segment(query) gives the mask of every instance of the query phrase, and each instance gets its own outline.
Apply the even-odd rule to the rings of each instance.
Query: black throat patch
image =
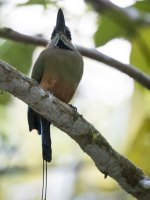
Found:
[[[57,48],[58,47],[62,49],[71,50],[73,50],[67,46],[60,38],[57,44]]]

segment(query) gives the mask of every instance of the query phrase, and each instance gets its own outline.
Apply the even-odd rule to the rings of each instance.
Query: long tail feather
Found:
[[[29,131],[33,131],[31,130],[36,129],[38,132],[38,134],[41,134],[42,140],[42,155],[44,160],[48,162],[50,162],[52,158],[51,142],[50,133],[50,125],[51,123],[47,120],[34,111],[33,109],[29,107],[28,110],[28,117]]]
[[[50,122],[45,119],[46,118],[40,117],[41,130],[42,142],[42,151],[43,159],[48,162],[50,162],[52,158],[51,142],[50,133]]]

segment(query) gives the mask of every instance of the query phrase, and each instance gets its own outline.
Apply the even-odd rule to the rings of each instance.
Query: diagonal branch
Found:
[[[85,1],[93,6],[94,10],[98,12],[98,14],[100,13],[107,16],[121,27],[128,32],[128,39],[131,38],[135,37],[139,38],[137,40],[140,50],[141,48],[141,53],[145,59],[145,60],[149,66],[150,64],[150,52],[146,42],[143,38],[142,35],[139,30],[140,30],[139,27],[149,27],[150,25],[150,14],[146,13],[147,14],[140,13],[137,8],[132,7],[122,8],[112,3],[108,0],[85,0]]]
[[[134,196],[140,200],[149,200],[150,194],[150,179],[145,176],[143,172],[124,157],[115,151],[101,134],[98,130],[97,130],[79,114],[75,114],[70,107],[59,100],[51,94],[41,89],[37,83],[16,70],[6,63],[0,60],[0,89],[4,90],[10,93],[20,99],[24,102],[30,106],[36,111],[52,122],[55,126],[65,132],[73,139],[78,143],[82,150],[88,154],[92,159],[99,170],[106,175],[108,175],[117,181],[122,188],[126,191]]]
[[[136,81],[145,87],[145,88],[150,89],[150,77],[146,74],[131,65],[125,64],[114,59],[101,53],[95,49],[91,49],[76,45],[76,46],[82,55],[97,61],[101,62],[114,68],[128,75]],[[37,45],[41,46],[45,46],[48,44],[48,40],[45,39],[41,37],[24,35],[9,28],[0,28],[0,37],[10,39],[17,42],[21,42],[27,44]]]

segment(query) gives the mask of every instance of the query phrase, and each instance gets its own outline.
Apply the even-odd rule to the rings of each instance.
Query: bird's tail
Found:
[[[50,125],[51,123],[43,117],[41,116],[32,109],[33,108],[28,107],[28,119],[29,131],[33,131],[31,130],[36,129],[41,136],[42,140],[42,151],[43,159],[48,162],[50,162],[52,158],[51,142],[50,133]]]

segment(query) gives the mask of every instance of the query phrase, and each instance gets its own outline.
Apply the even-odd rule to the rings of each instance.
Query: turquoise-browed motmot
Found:
[[[82,57],[78,51],[73,45],[71,41],[71,34],[69,28],[65,25],[65,21],[63,13],[60,8],[57,15],[57,20],[56,25],[52,33],[51,40],[46,49],[42,51],[35,63],[33,69],[32,73],[31,78],[38,82],[43,89],[53,93],[56,97],[66,103],[70,101],[74,94],[81,79],[83,72],[83,62]],[[51,142],[50,133],[50,126],[51,122],[50,122],[43,117],[36,113],[33,109],[29,107],[28,110],[28,117],[29,131],[36,129],[42,138],[42,153],[44,161],[50,162],[52,158]]]

